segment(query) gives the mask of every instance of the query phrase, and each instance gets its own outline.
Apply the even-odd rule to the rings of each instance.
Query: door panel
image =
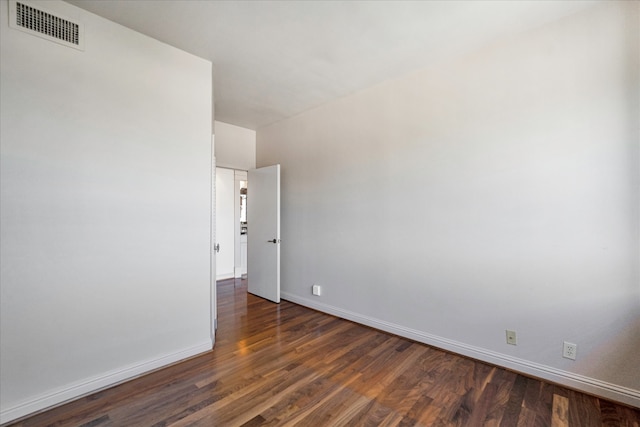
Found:
[[[277,303],[280,303],[280,164],[249,171],[248,180],[247,222],[248,226],[248,292]]]

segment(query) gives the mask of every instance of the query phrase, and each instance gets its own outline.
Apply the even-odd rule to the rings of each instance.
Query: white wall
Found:
[[[227,168],[242,170],[254,169],[256,166],[256,132],[253,130],[217,121],[215,121],[215,134],[216,144],[215,151],[217,166]]]
[[[86,51],[78,51],[8,28],[7,1],[0,2],[1,98],[1,332],[1,419],[1,423],[206,350],[212,347],[211,331],[210,238],[212,108],[210,63],[59,1],[36,2],[41,8],[85,23]]]
[[[283,298],[445,348],[625,402],[640,406],[639,150],[639,2],[612,2],[523,34],[504,39],[465,57],[377,86],[257,131],[257,165],[282,164],[282,280]],[[576,362],[561,357],[563,339],[579,345]],[[517,330],[518,346],[505,344],[506,328]],[[323,285],[322,297],[311,297],[311,284]]]

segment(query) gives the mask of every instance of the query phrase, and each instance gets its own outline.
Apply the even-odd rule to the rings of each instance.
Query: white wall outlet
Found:
[[[312,294],[316,296],[320,296],[321,294],[321,286],[319,285],[313,285],[312,288]]]
[[[563,357],[569,359],[574,360],[576,359],[577,349],[577,344],[571,343],[564,341],[563,346]]]
[[[507,344],[513,345],[517,345],[517,340],[516,331],[510,330],[506,330],[506,340]]]

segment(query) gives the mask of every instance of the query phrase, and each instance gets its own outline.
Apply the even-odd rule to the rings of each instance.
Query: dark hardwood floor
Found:
[[[640,427],[640,411],[491,366],[343,320],[284,301],[277,305],[246,293],[246,282],[232,279],[218,283],[219,325],[215,349],[209,353],[86,397],[18,422],[16,426],[258,426],[266,425],[349,426],[617,426]]]

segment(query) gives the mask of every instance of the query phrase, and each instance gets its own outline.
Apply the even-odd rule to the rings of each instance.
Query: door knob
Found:
[[[221,244],[217,243],[214,248],[217,253],[219,253],[220,249],[220,245]]]
[[[273,244],[280,243],[281,240],[279,239],[271,239],[273,240],[269,240],[266,242],[275,243]]]

